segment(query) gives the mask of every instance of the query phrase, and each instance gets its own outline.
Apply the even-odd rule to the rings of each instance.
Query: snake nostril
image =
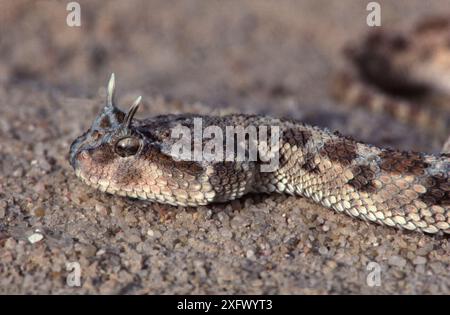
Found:
[[[83,161],[87,159],[88,159],[89,155],[86,151],[82,151],[78,153],[74,152],[70,157],[70,163],[74,169],[77,169],[79,166],[79,162]]]
[[[80,160],[86,160],[89,156],[87,152],[85,151],[83,151],[79,153],[78,158]]]

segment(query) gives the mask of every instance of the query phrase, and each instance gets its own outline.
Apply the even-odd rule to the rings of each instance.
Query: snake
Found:
[[[231,114],[220,116],[189,114],[168,114],[139,119],[135,117],[142,97],[137,98],[128,111],[122,111],[115,103],[115,77],[113,73],[107,85],[106,102],[88,130],[74,140],[70,147],[69,160],[77,178],[88,185],[105,193],[177,206],[198,206],[232,201],[250,193],[276,193],[300,196],[332,210],[360,219],[399,229],[434,234],[450,234],[450,154],[445,152],[434,154],[377,147],[334,132],[289,119],[284,119],[261,115]],[[382,95],[380,87],[360,77],[345,76],[345,85],[341,76],[337,86],[341,99],[348,99],[349,92],[356,104],[354,81],[362,95],[370,90],[392,106],[393,95],[386,93]],[[429,73],[426,82],[437,79]],[[440,130],[449,127],[444,124],[437,126]],[[444,84],[439,89],[440,93],[446,90]],[[385,43],[378,39],[378,44],[384,47]],[[373,44],[373,37],[368,41]]]
[[[344,52],[346,64],[345,70],[338,71],[332,83],[331,94],[340,104],[356,107],[363,107],[375,113],[384,113],[401,122],[409,124],[414,128],[419,127],[440,143],[450,136],[450,16],[431,16],[422,19],[408,32],[380,29],[376,29],[368,34],[363,40],[345,45]]]

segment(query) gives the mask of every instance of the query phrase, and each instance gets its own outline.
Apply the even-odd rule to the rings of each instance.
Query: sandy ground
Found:
[[[65,1],[12,1],[0,0],[0,293],[124,293],[175,294],[236,293],[248,294],[377,293],[450,293],[450,244],[448,238],[398,231],[356,220],[315,205],[302,198],[274,195],[252,196],[227,204],[195,208],[175,208],[110,196],[90,189],[76,179],[67,159],[70,142],[87,128],[103,102],[106,82],[111,72],[116,72],[120,105],[127,107],[138,94],[144,95],[144,105],[138,116],[172,112],[219,113],[237,111],[290,117],[338,130],[342,133],[379,145],[434,152],[440,149],[421,132],[402,125],[382,115],[377,116],[361,110],[349,111],[332,101],[327,90],[331,73],[342,66],[341,47],[367,32],[365,4],[360,1],[212,1],[81,1],[82,27],[69,28],[66,24]],[[382,25],[403,28],[423,15],[439,12],[450,7],[448,1],[417,1],[382,2]],[[81,268],[81,287],[68,286],[66,263],[77,262]],[[381,273],[380,286],[368,286],[369,262],[377,263]],[[36,234],[43,235],[43,239],[32,242]]]

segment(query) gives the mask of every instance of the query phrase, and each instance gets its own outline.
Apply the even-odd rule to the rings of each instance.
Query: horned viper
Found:
[[[70,150],[70,162],[79,178],[88,185],[108,193],[175,205],[190,206],[204,205],[215,202],[226,202],[240,197],[249,192],[282,193],[304,196],[326,207],[358,218],[404,229],[433,233],[450,233],[450,154],[434,155],[380,148],[359,142],[332,132],[290,120],[254,115],[235,114],[224,116],[178,115],[163,115],[141,120],[134,117],[139,105],[140,97],[125,114],[114,103],[114,74],[108,83],[108,95],[106,104],[89,129],[72,143]],[[268,159],[259,150],[256,159],[238,159],[236,153],[223,160],[197,160],[180,158],[174,149],[179,139],[173,136],[173,130],[182,127],[195,135],[195,119],[202,121],[202,132],[211,126],[227,135],[227,127],[252,127],[271,129],[276,126],[279,131],[278,143],[274,146],[279,165],[270,171],[262,170]],[[248,155],[252,140],[259,147],[268,147],[267,138],[246,136],[237,141]],[[203,139],[199,145],[203,147],[208,143]]]

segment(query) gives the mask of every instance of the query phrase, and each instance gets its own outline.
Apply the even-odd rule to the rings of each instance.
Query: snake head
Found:
[[[142,97],[138,97],[132,105],[127,113],[120,110],[114,103],[114,97],[115,79],[114,74],[112,74],[107,87],[107,99],[106,104],[98,115],[89,129],[72,143],[70,149],[70,163],[79,177],[90,185],[102,187],[107,187],[115,177],[113,173],[118,170],[123,171],[127,168],[127,174],[131,173],[130,172],[128,165],[133,165],[135,161],[139,156],[144,146],[144,139],[136,130],[133,125],[133,118],[139,106]]]
[[[141,100],[139,96],[126,113],[122,111],[114,105],[114,74],[108,84],[107,102],[89,129],[72,143],[70,150],[70,163],[74,169],[77,177],[90,186],[108,193],[172,204],[204,204],[214,197],[211,186],[203,175],[205,170],[199,163],[192,161],[177,161],[169,154],[171,145],[174,140],[170,138],[170,131],[177,119],[170,115],[160,116],[141,121],[133,118]]]

